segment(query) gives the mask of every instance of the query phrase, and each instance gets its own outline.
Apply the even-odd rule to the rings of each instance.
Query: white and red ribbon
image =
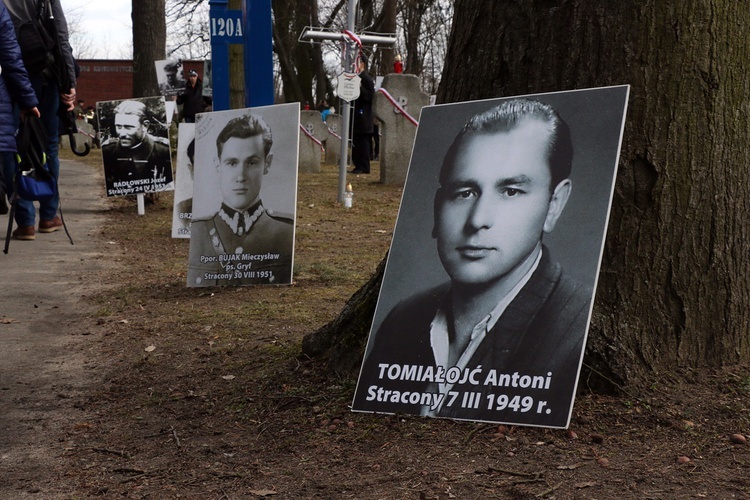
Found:
[[[342,140],[342,137],[335,132],[329,127],[327,127],[328,130],[330,134],[334,136],[336,138],[340,140]]]
[[[362,46],[362,42],[359,36],[349,30],[344,30],[343,33],[356,43],[361,49]]]
[[[419,122],[404,109],[388,92],[388,91],[381,87],[377,90],[380,92],[393,104],[402,115],[414,125],[418,126]]]
[[[87,136],[93,139],[96,139],[96,136],[89,133],[85,131],[80,128],[77,128],[77,133],[79,133]]]
[[[306,136],[320,147],[321,151],[325,152],[325,149],[321,141],[316,138],[301,124],[299,126],[301,130],[305,133]]]

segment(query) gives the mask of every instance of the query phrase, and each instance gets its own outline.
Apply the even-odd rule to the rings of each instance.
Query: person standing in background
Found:
[[[354,101],[353,118],[352,161],[355,168],[349,173],[358,174],[370,174],[370,156],[372,135],[374,130],[374,123],[372,107],[372,103],[375,91],[373,80],[367,72],[367,56],[360,54],[357,64],[357,72],[360,78],[360,96]]]
[[[58,180],[60,167],[58,155],[59,127],[58,108],[62,105],[69,111],[73,110],[76,98],[76,82],[75,65],[68,37],[68,27],[62,7],[59,0],[52,0],[44,3],[44,19],[49,21],[50,28],[56,33],[55,46],[51,52],[59,55],[54,62],[54,68],[49,68],[51,63],[41,68],[32,68],[26,64],[31,84],[39,103],[38,107],[47,137],[47,165],[53,176]],[[17,228],[11,235],[17,240],[35,240],[35,232],[36,210],[33,202],[19,199],[15,215]],[[37,0],[3,0],[17,32],[22,25],[37,21],[39,6]],[[39,233],[49,233],[57,231],[63,227],[62,220],[58,215],[59,195],[56,194],[51,200],[39,202]],[[13,170],[14,166],[5,163],[6,172]],[[25,46],[20,43],[22,54]]]
[[[203,96],[203,87],[202,82],[195,70],[190,70],[188,74],[188,79],[182,93],[178,95],[176,103],[183,106],[182,112],[185,123],[195,123],[195,114],[204,112],[207,106],[211,105],[211,97]]]

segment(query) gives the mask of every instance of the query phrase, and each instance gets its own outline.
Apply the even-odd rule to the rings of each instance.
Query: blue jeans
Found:
[[[40,112],[42,121],[47,137],[47,144],[46,151],[48,168],[54,177],[59,180],[59,170],[60,170],[58,154],[59,132],[59,119],[57,114],[59,103],[59,91],[56,83],[46,82],[43,76],[34,76],[30,79],[39,102],[38,108]],[[18,226],[35,226],[36,210],[33,202],[24,200],[18,200],[15,215],[15,219]],[[16,170],[15,161],[11,153],[3,153],[2,163],[5,170],[4,174],[8,196],[15,190],[12,180]],[[57,214],[59,203],[59,197],[57,193],[54,198],[39,203],[39,210],[40,220],[48,221],[53,219]],[[19,122],[19,113],[16,108],[16,122]]]

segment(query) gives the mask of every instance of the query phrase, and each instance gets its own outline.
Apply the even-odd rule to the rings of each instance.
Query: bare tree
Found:
[[[453,16],[453,3],[443,0],[400,0],[398,8],[399,15],[398,19],[399,27],[398,31],[400,52],[405,56],[405,72],[419,76],[427,92],[432,93],[436,92],[445,58]]]
[[[207,0],[168,0],[166,4],[167,32],[167,56],[171,58],[192,59],[203,59],[210,58],[209,6]]]
[[[132,0],[133,42],[133,87],[135,97],[142,97],[158,94],[158,84],[153,61],[165,59],[166,31],[165,0]]]
[[[332,85],[325,68],[321,43],[299,43],[299,37],[306,26],[320,28],[321,23],[318,17],[319,9],[318,0],[273,0],[272,5],[274,17],[273,29],[274,51],[278,58],[284,98],[288,102],[308,102],[312,107],[332,92]]]
[[[79,8],[74,8],[65,11],[65,16],[67,21],[69,36],[69,42],[73,51],[73,56],[77,59],[86,59],[93,58],[95,54],[93,40],[82,28],[83,11]]]

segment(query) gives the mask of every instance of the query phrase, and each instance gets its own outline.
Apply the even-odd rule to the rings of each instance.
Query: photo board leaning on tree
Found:
[[[277,105],[198,114],[196,118],[192,215],[187,285],[193,287],[220,285],[291,284],[293,264],[299,142],[298,134],[300,116],[299,103]]]
[[[354,411],[409,414],[465,420],[563,428],[569,424],[587,333],[606,231],[630,87],[618,86],[432,106],[423,109],[389,256],[352,407]]]

